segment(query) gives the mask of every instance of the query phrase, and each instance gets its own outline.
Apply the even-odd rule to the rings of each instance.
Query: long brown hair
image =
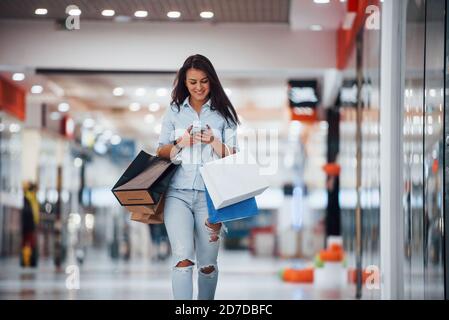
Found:
[[[210,90],[209,97],[211,100],[211,109],[219,112],[229,124],[231,122],[236,125],[240,124],[237,114],[232,104],[226,94],[220,82],[216,72],[210,60],[204,56],[197,54],[188,57],[178,72],[174,82],[174,88],[171,95],[172,99],[172,104],[175,104],[179,112],[181,104],[182,104],[189,94],[189,92],[185,84],[187,71],[191,68],[203,71],[207,76],[210,83]]]

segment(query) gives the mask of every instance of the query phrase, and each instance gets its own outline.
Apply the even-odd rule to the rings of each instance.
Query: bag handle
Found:
[[[223,144],[226,148],[228,152],[226,153],[228,154],[223,157],[231,155],[230,149],[228,145],[224,143]]]

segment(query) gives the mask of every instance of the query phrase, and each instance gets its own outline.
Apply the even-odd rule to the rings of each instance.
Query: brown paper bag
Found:
[[[131,220],[148,224],[162,224],[164,221],[164,214],[163,214],[165,202],[165,194],[163,194],[159,201],[156,205],[140,206],[125,206],[127,210],[131,212]]]

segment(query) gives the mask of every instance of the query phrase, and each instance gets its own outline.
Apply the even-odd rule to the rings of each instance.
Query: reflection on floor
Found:
[[[112,261],[104,251],[96,252],[90,251],[87,256],[85,263],[79,268],[79,289],[68,290],[66,285],[76,285],[75,273],[67,274],[63,271],[56,272],[51,261],[40,261],[39,267],[35,269],[26,269],[20,268],[18,259],[6,259],[0,260],[0,299],[137,299],[171,299],[170,265],[168,261],[163,262],[139,261]],[[282,282],[279,277],[279,272],[283,267],[304,266],[306,262],[301,260],[290,261],[264,257],[252,257],[247,251],[227,251],[222,250],[219,259],[220,276],[215,299],[226,300],[232,299],[241,300],[342,299],[354,299],[354,288],[350,287],[339,290],[319,290],[310,284],[295,284]]]

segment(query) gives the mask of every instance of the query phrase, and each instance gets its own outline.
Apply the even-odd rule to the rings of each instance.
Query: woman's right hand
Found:
[[[195,143],[194,138],[191,134],[191,129],[192,131],[193,125],[189,126],[182,136],[177,139],[177,145],[178,145],[182,148],[190,146],[194,144]]]

